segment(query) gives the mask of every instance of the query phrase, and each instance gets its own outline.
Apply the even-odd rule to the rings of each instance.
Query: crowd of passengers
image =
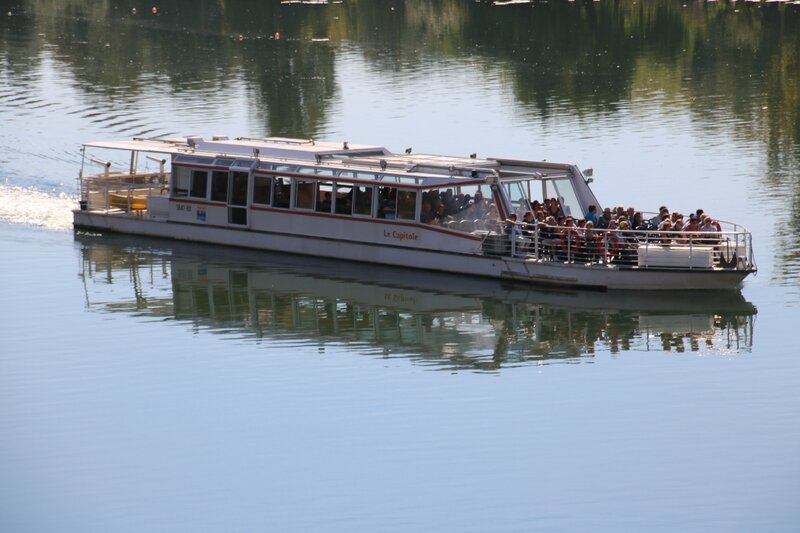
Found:
[[[637,209],[621,207],[606,208],[599,214],[595,205],[589,206],[588,212],[581,218],[565,215],[557,199],[546,199],[543,204],[534,200],[531,211],[526,211],[521,222],[513,212],[503,226],[504,233],[520,238],[521,252],[528,253],[535,237],[539,240],[541,254],[549,256],[589,261],[613,259],[619,262],[631,262],[635,260],[638,246],[644,241],[666,245],[681,245],[692,244],[711,245],[718,244],[720,240],[721,225],[700,208],[687,216],[679,212],[670,212],[666,206],[661,206],[657,215],[647,218]]]
[[[473,195],[461,193],[456,194],[450,189],[438,191],[427,191],[423,193],[420,221],[424,223],[446,226],[454,222],[469,221],[489,227],[499,224],[499,219],[495,205],[488,198],[484,197],[480,190]]]
[[[607,256],[609,251],[620,260],[635,253],[636,248],[643,240],[665,244],[717,244],[722,230],[720,224],[701,209],[687,215],[677,211],[672,212],[665,206],[661,206],[657,215],[647,218],[635,208],[619,206],[598,211],[596,206],[591,204],[582,218],[566,215],[557,198],[548,198],[541,202],[536,199],[520,221],[514,212],[505,221],[501,221],[495,205],[479,191],[473,196],[461,193],[457,194],[448,189],[423,193],[420,222],[448,226],[456,223],[470,222],[470,229],[498,230],[531,240],[536,236],[546,245],[554,249],[563,248],[565,244],[592,259],[601,255],[601,247]]]

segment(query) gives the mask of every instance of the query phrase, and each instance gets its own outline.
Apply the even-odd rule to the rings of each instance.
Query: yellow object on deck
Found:
[[[147,196],[144,196],[120,193],[109,193],[109,206],[115,208],[124,210],[139,211],[147,209]]]

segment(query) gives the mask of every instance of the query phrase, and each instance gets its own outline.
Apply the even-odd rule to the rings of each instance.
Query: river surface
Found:
[[[788,2],[556,1],[500,6],[485,2],[345,0],[328,4],[178,0],[172,2],[0,1],[0,532],[460,531],[798,531],[800,523],[800,357],[794,332],[800,317],[800,4]],[[486,280],[71,230],[82,141],[177,134],[274,135],[383,144],[391,150],[568,161],[594,169],[594,189],[601,202],[652,211],[662,204],[684,212],[698,208],[751,229],[759,272],[733,293],[629,294],[537,290]]]

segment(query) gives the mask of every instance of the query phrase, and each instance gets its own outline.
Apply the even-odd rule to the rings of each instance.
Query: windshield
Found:
[[[529,199],[529,187],[530,181],[516,181],[503,184],[506,190],[506,194],[511,204],[513,211],[517,213],[520,217],[527,211],[531,209]]]
[[[546,196],[549,198],[557,198],[565,215],[571,215],[575,217],[583,218],[581,207],[571,181],[567,178],[562,178],[558,179],[546,180]]]

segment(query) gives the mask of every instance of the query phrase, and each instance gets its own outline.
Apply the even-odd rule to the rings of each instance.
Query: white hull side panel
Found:
[[[620,270],[602,265],[565,264],[555,261],[538,262],[513,260],[469,254],[458,254],[339,240],[324,239],[299,235],[259,232],[249,230],[172,222],[120,215],[74,211],[74,225],[78,227],[157,237],[259,249],[356,261],[506,279],[543,285],[614,289],[661,290],[733,289],[739,286],[747,273],[739,271],[682,270],[678,271],[647,269]]]

